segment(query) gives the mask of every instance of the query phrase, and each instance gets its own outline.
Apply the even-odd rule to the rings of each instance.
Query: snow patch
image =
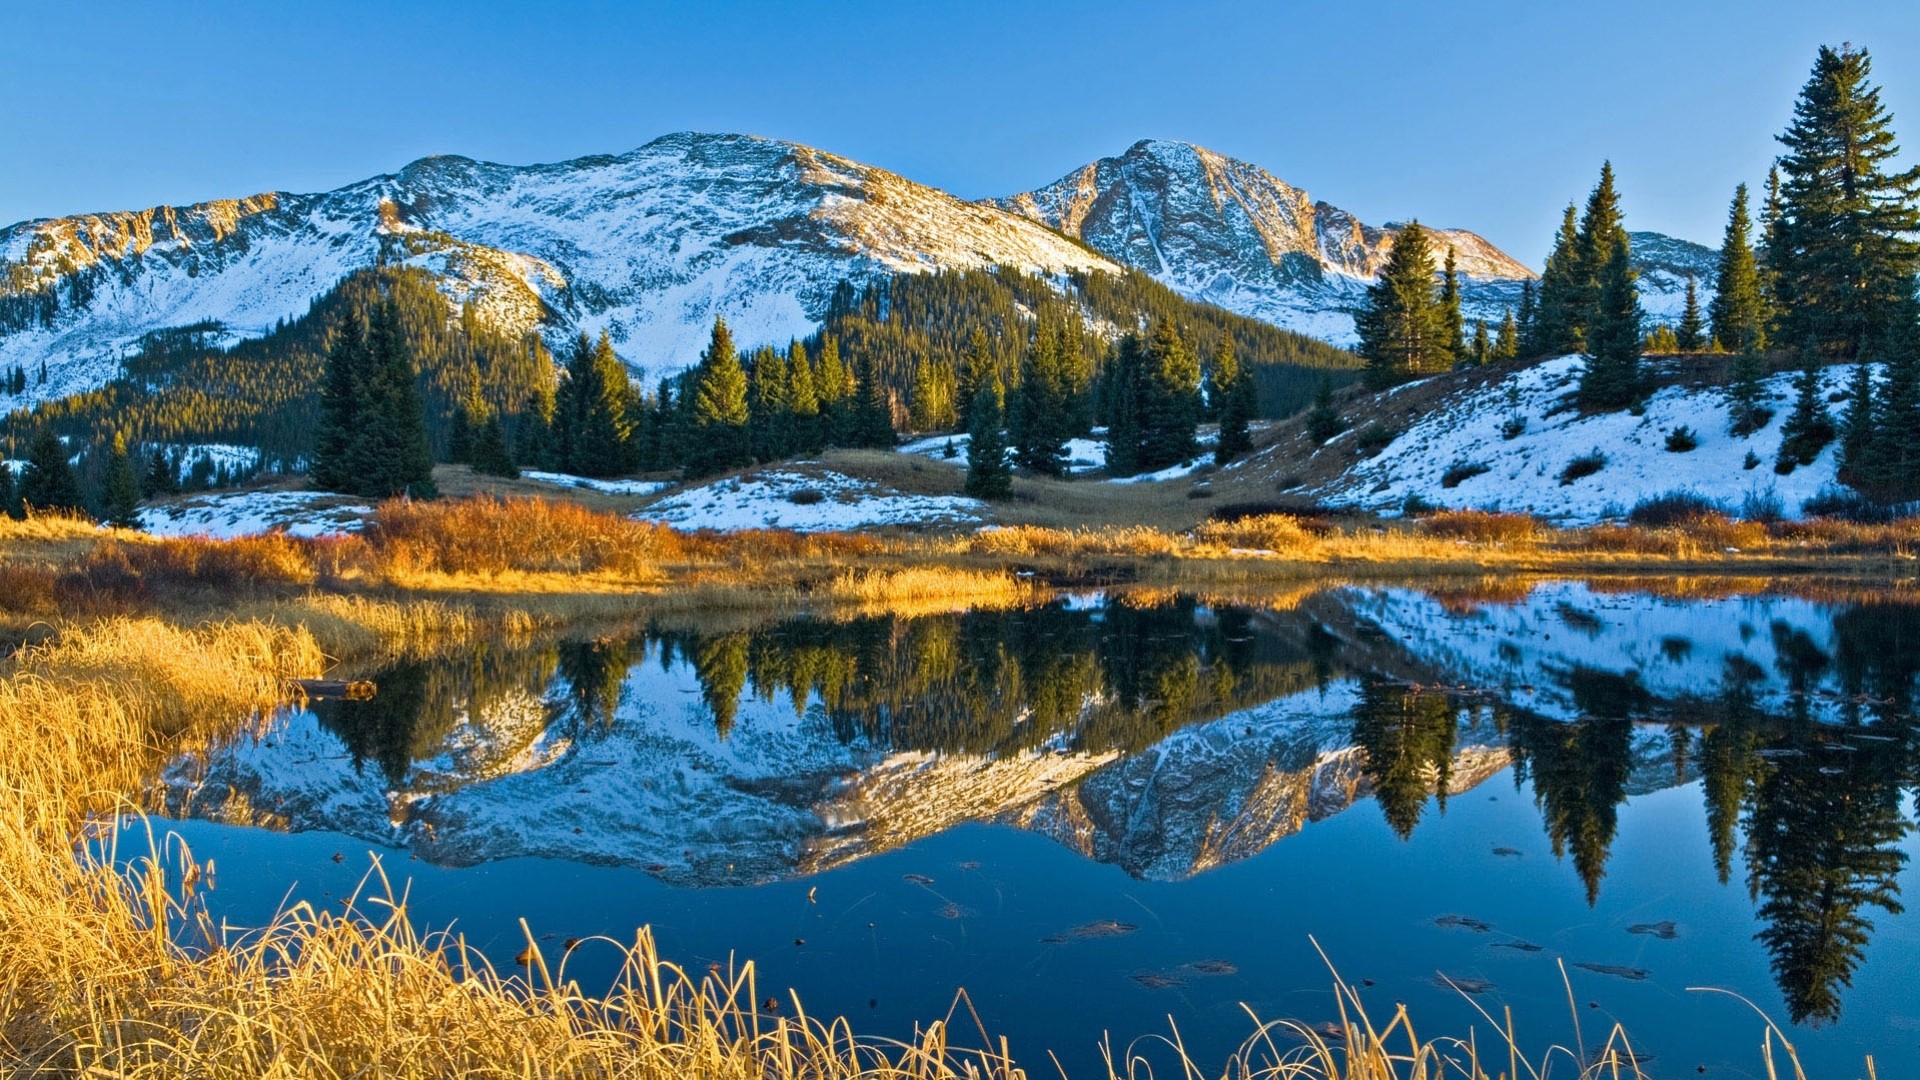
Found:
[[[985,505],[979,501],[958,496],[911,495],[887,490],[874,483],[829,471],[809,475],[777,469],[720,480],[680,492],[633,515],[639,519],[656,521],[683,529],[735,530],[778,527],[800,531],[833,531],[892,525],[957,524],[979,522]]]

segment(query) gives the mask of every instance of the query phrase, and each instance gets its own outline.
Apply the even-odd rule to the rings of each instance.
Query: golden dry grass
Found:
[[[723,1077],[825,1080],[974,1077],[1009,1080],[1028,1075],[1001,1053],[955,1051],[948,1023],[933,1023],[913,1046],[861,1040],[844,1020],[812,1018],[790,997],[777,1017],[757,1004],[778,990],[759,986],[752,967],[696,978],[662,961],[644,930],[630,941],[589,945],[624,950],[625,970],[613,987],[591,994],[567,978],[565,955],[545,956],[532,939],[524,975],[498,974],[456,939],[423,935],[408,917],[404,893],[379,878],[343,912],[294,906],[268,927],[237,934],[208,924],[192,900],[201,869],[177,847],[125,852],[103,846],[118,813],[166,760],[255,724],[289,692],[288,680],[316,676],[340,656],[431,648],[436,641],[530,628],[543,617],[532,612],[319,590],[331,573],[319,569],[314,585],[246,601],[262,618],[184,626],[151,617],[105,617],[57,626],[55,635],[0,664],[0,1068],[18,1075],[185,1077]],[[1342,987],[1342,1033],[1337,1040],[1295,1024],[1260,1024],[1228,1071],[1255,1080],[1375,1080],[1449,1075],[1482,1068],[1471,1041],[1416,1039],[1404,1010],[1376,1029],[1351,988]],[[1006,572],[899,566],[838,570],[822,590],[844,603],[970,596],[973,602],[1025,603],[1032,591]],[[206,567],[230,556],[187,547],[129,544],[102,555],[212,588]],[[839,541],[754,538],[755,557],[857,559],[897,553]],[[305,580],[282,541],[236,548],[230,558],[276,588]],[[1238,543],[1254,537],[1305,545],[1284,522],[1266,522],[1195,539],[1150,538],[1151,546]],[[1628,1056],[1617,1069],[1580,1053],[1568,1074],[1594,1078],[1637,1075]],[[1498,1023],[1489,1070],[1518,1060]],[[1112,1056],[1110,1074],[1141,1077],[1147,1067],[1125,1053]],[[1064,543],[1118,546],[1114,538],[1067,537]],[[1061,541],[1033,534],[1036,551]]]

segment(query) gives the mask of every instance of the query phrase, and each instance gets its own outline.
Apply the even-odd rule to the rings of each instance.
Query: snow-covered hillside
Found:
[[[1638,231],[1629,233],[1632,264],[1638,273],[1637,285],[1641,305],[1650,323],[1677,324],[1684,309],[1686,287],[1689,280],[1695,282],[1700,308],[1704,315],[1717,286],[1718,252],[1703,245],[1653,232]]]
[[[1835,482],[1837,448],[1829,446],[1814,463],[1781,477],[1773,469],[1792,392],[1792,375],[1776,375],[1767,382],[1775,415],[1765,427],[1743,438],[1728,434],[1729,416],[1723,388],[1667,387],[1653,394],[1641,416],[1626,411],[1584,416],[1570,404],[1585,360],[1568,355],[1523,369],[1495,382],[1463,390],[1424,410],[1377,456],[1360,459],[1315,493],[1324,501],[1392,512],[1414,497],[1434,506],[1532,513],[1564,523],[1585,523],[1622,516],[1643,500],[1679,490],[1706,496],[1737,512],[1749,499],[1777,501],[1786,516],[1799,516],[1803,502]],[[1606,457],[1604,466],[1590,475],[1564,482],[1561,475],[1572,460],[1597,451]],[[1685,453],[1667,450],[1668,435],[1683,424],[1697,437],[1697,448]],[[1836,366],[1823,372],[1827,394],[1843,390],[1852,369]],[[1351,430],[1330,441],[1329,447],[1346,447],[1357,435]]]
[[[625,358],[657,377],[695,362],[714,316],[725,315],[743,347],[811,333],[837,283],[894,272],[1005,264],[1038,271],[1117,270],[1115,264],[1019,215],[961,200],[891,173],[797,144],[747,136],[683,133],[662,137],[632,152],[543,165],[507,166],[448,156],[425,158],[391,174],[320,194],[272,193],[193,205],[30,221],[0,229],[0,297],[53,297],[57,312],[0,335],[0,367],[48,365],[48,383],[29,387],[26,400],[62,396],[101,384],[147,332],[212,320],[232,335],[252,335],[305,312],[310,302],[345,275],[385,257],[421,265],[444,275],[450,300],[474,303],[494,323],[517,328],[543,326],[554,340],[607,329]]]

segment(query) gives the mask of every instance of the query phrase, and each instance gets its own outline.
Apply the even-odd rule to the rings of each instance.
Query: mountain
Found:
[[[1696,284],[1699,302],[1703,315],[1717,285],[1718,251],[1702,245],[1655,232],[1635,231],[1629,233],[1631,260],[1639,275],[1637,283],[1642,307],[1652,321],[1676,323],[1684,308],[1686,283],[1691,278]]]
[[[101,385],[117,372],[118,361],[155,330],[212,322],[226,341],[252,337],[305,312],[309,303],[351,272],[384,262],[418,265],[438,273],[449,300],[469,304],[502,330],[542,329],[553,342],[606,329],[625,358],[658,376],[694,363],[715,315],[725,315],[742,346],[784,341],[816,330],[836,285],[851,278],[858,284],[897,272],[1004,264],[1035,271],[1119,271],[1113,262],[1023,217],[962,200],[876,168],[797,144],[743,135],[681,133],[663,137],[626,154],[514,167],[449,156],[424,158],[399,171],[321,194],[268,193],[201,204],[30,221],[0,229],[0,367],[48,365],[47,384],[29,386],[28,399],[58,397]]]
[[[1085,165],[1043,188],[990,202],[1081,240],[1114,261],[1146,271],[1188,296],[1336,343],[1354,342],[1352,314],[1389,254],[1399,225],[1372,226],[1255,166],[1188,143],[1143,140],[1122,154]],[[1455,249],[1468,317],[1497,320],[1534,272],[1475,233],[1456,229],[1435,229],[1436,250]]]

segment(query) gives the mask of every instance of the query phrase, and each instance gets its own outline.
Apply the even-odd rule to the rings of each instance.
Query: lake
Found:
[[[1497,1035],[1480,1013],[1511,1007],[1524,1051],[1598,1043],[1618,1020],[1656,1075],[1762,1076],[1762,1020],[1741,1001],[1690,987],[1737,990],[1782,1025],[1816,1075],[1857,1076],[1870,1052],[1886,1077],[1920,1069],[1920,921],[1902,911],[1914,875],[1920,604],[1855,587],[1764,588],[1694,581],[1419,588],[1343,586],[1255,600],[1156,593],[1070,594],[1029,609],[921,616],[713,616],[540,642],[490,645],[368,672],[376,695],[285,711],[257,735],[170,765],[153,796],[198,858],[216,860],[209,909],[235,925],[259,925],[291,899],[338,907],[379,859],[427,927],[452,927],[510,971],[527,921],[552,959],[566,941],[653,928],[664,954],[692,971],[753,959],[762,998],[794,990],[812,1015],[847,1014],[861,1034],[898,1038],[954,1009],[957,990],[1035,1074],[1100,1075],[1099,1044],[1178,1032],[1196,1058],[1212,1069],[1264,1019],[1334,1020],[1331,963],[1383,1021],[1404,1001],[1422,1034]],[[615,976],[615,949],[589,940],[567,956],[568,974],[590,990]]]

